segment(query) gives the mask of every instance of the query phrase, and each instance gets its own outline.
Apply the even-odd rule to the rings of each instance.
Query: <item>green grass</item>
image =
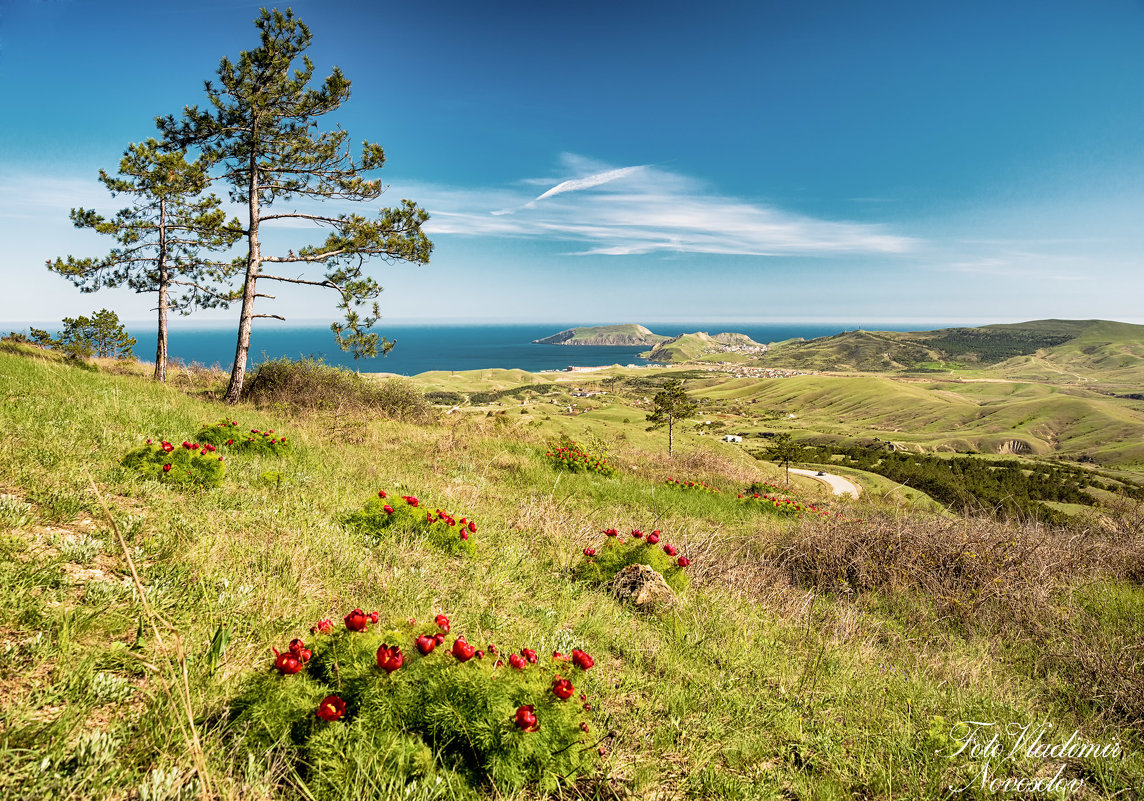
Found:
[[[121,466],[122,455],[145,435],[180,441],[231,411],[207,398],[122,375],[0,352],[0,491],[13,497],[0,508],[0,784],[13,797],[115,798],[208,785],[220,797],[299,798],[323,788],[324,797],[497,797],[488,784],[433,784],[399,766],[334,788],[273,755],[241,761],[223,712],[250,680],[273,664],[270,648],[306,634],[315,621],[359,607],[424,621],[443,611],[470,641],[546,653],[580,647],[593,654],[594,725],[604,750],[581,792],[605,797],[612,786],[638,798],[942,798],[946,784],[971,777],[973,765],[948,755],[948,726],[959,720],[1046,721],[1095,739],[1119,737],[1127,753],[1119,763],[1093,767],[1093,797],[1124,798],[1144,780],[1141,732],[1085,694],[1084,675],[1039,673],[1037,644],[954,622],[933,597],[891,589],[852,596],[795,585],[777,570],[780,548],[796,547],[813,524],[748,513],[730,496],[683,492],[661,485],[665,477],[704,481],[731,493],[753,480],[776,481],[781,471],[736,449],[687,432],[669,459],[663,434],[643,431],[642,412],[615,402],[576,417],[559,417],[538,407],[497,417],[454,415],[423,425],[364,418],[351,432],[325,418],[239,407],[244,426],[288,432],[295,451],[286,458],[237,453],[228,456],[226,481],[218,488],[183,489],[137,478]],[[573,566],[608,527],[658,529],[692,559],[690,586],[676,609],[656,617],[639,613],[573,576]],[[471,558],[448,558],[417,538],[394,536],[375,543],[339,524],[383,487],[480,520]],[[560,430],[605,442],[622,472],[613,478],[558,473],[544,462],[544,440]],[[1111,632],[1139,614],[1140,586],[1122,582],[1077,598]],[[867,516],[869,507],[844,502],[830,508],[852,518]],[[126,553],[101,508],[104,501],[124,538]],[[127,556],[136,566],[147,609],[134,586]]]

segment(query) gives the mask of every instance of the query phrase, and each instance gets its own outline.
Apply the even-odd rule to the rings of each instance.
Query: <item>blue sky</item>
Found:
[[[336,63],[353,82],[353,96],[331,121],[386,148],[387,199],[411,198],[430,210],[434,256],[426,267],[377,264],[388,320],[523,321],[777,320],[998,322],[1051,317],[1143,321],[1144,161],[1144,5],[1139,2],[759,2],[338,2],[306,0],[291,5],[315,36],[310,52],[320,76]],[[96,180],[99,168],[114,168],[126,144],[154,135],[153,118],[203,101],[202,81],[213,78],[220,59],[256,45],[257,3],[0,0],[0,71],[5,119],[0,128],[0,321],[47,321],[109,305],[125,319],[147,319],[152,298],[115,290],[86,296],[42,267],[49,257],[103,254],[110,240],[71,228],[67,209],[82,205],[110,212],[119,207]],[[299,290],[257,309],[299,320],[334,316],[334,296]],[[305,236],[296,229],[267,234],[270,248],[296,246]],[[213,311],[191,318],[204,321],[234,316]]]

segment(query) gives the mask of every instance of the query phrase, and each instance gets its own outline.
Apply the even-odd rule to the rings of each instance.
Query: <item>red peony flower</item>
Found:
[[[485,651],[481,650],[477,650],[475,653],[475,657],[478,659],[483,659],[485,655]]]
[[[316,712],[317,716],[323,720],[329,722],[335,721],[339,719],[344,715],[346,708],[346,702],[336,695],[330,695],[323,699],[320,703]]]
[[[232,445],[234,444],[234,440],[232,439],[228,439],[226,444],[228,445]]]
[[[459,637],[454,641],[451,651],[452,655],[460,662],[466,662],[474,656],[475,652],[475,648],[468,644],[463,638]]]
[[[387,496],[386,491],[382,490],[378,492],[378,497],[384,500]]]
[[[329,619],[323,619],[318,621],[316,625],[311,628],[311,633],[314,634],[320,633],[324,634],[328,634],[332,632],[334,628],[333,620]]]
[[[375,611],[368,614],[371,623],[377,624],[379,619],[379,612]]]
[[[583,552],[586,556],[591,557],[596,555],[596,550],[590,547],[585,547]]]
[[[389,646],[383,643],[378,649],[376,658],[378,667],[383,670],[388,674],[393,672],[403,666],[404,658],[400,649],[397,645]]]
[[[519,670],[523,670],[527,664],[525,659],[521,656],[517,654],[512,654],[509,658],[509,663],[512,668]]]
[[[169,472],[172,468],[171,464],[166,464],[162,467],[164,472]]]
[[[613,528],[604,530],[605,535],[610,537],[614,537],[618,536],[618,531]]]
[[[441,645],[444,641],[446,637],[443,632],[439,632],[435,634],[434,633],[433,637],[437,645]]]
[[[555,695],[562,700],[567,700],[573,696],[574,692],[574,688],[571,682],[567,679],[557,676],[553,680],[552,690]]]
[[[276,655],[275,668],[279,670],[283,675],[291,675],[299,673],[303,669],[303,664],[299,656],[289,651],[280,653],[275,649],[272,649]]]
[[[663,548],[664,552],[669,556],[675,556],[677,553],[677,549],[670,544],[664,543]]]
[[[475,522],[470,521],[467,526],[470,533],[476,533],[477,529]]]
[[[498,653],[497,647],[493,644],[490,644],[487,646],[487,650],[489,653],[494,655]]]
[[[657,544],[660,540],[660,533],[657,529],[647,536],[646,540],[648,544],[653,545]]]
[[[686,557],[680,556],[677,561],[678,567],[688,567],[692,562]]]
[[[289,651],[296,655],[300,655],[303,650],[305,650],[305,644],[300,638],[294,638],[289,645]]]
[[[581,722],[580,727],[583,732],[588,733],[589,731],[589,726],[587,722]]]
[[[643,532],[640,530],[631,530],[631,536],[638,539],[643,537]]]
[[[435,649],[437,642],[433,636],[427,634],[423,634],[418,637],[416,641],[416,646],[419,652],[423,655],[427,655]]]
[[[516,726],[525,732],[536,732],[539,728],[538,721],[533,711],[533,705],[526,705],[518,708],[515,715],[514,720]]]
[[[359,608],[355,608],[352,612],[345,616],[344,620],[346,628],[352,631],[363,632],[367,630],[367,624],[370,618]]]
[[[164,441],[161,443],[161,447],[165,452],[169,452],[173,451],[174,447],[171,443]]]
[[[538,664],[538,658],[537,654],[534,650],[525,648],[520,653],[529,663],[534,664]]]
[[[590,670],[594,665],[594,661],[592,657],[584,651],[577,649],[572,649],[572,663],[583,670]]]
[[[438,614],[435,619],[435,623],[443,632],[448,633],[451,627],[449,619],[443,614]]]
[[[148,438],[147,440],[146,438],[145,444],[149,445],[153,444],[153,443],[152,439]]]
[[[552,656],[554,661],[570,661],[569,657],[566,656],[560,652],[554,650]]]
[[[394,514],[394,509],[390,505],[386,505],[382,508],[386,513],[390,515]]]

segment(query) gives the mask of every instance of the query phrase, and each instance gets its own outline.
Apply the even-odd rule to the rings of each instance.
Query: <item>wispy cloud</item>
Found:
[[[432,216],[427,228],[432,234],[535,238],[572,244],[571,255],[629,255],[655,253],[692,253],[759,256],[900,253],[915,249],[918,241],[888,231],[884,226],[822,219],[796,214],[773,206],[712,191],[704,182],[659,166],[645,165],[617,167],[566,154],[560,165],[565,175],[542,182],[536,178],[526,178],[506,187],[484,190],[462,189],[432,185],[401,188],[428,208]],[[537,184],[551,187],[538,195],[524,192]]]

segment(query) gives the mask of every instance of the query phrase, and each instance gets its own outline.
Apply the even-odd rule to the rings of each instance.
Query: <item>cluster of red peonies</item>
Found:
[[[345,616],[344,620],[346,628],[352,631],[359,632],[366,632],[369,623],[377,624],[380,614],[376,611],[367,614],[360,609],[355,609]]]
[[[659,544],[661,539],[661,531],[657,529],[645,535],[641,530],[633,529],[630,533],[631,539],[636,540],[643,539],[647,544],[653,546]],[[684,556],[678,556],[678,551],[676,547],[668,543],[664,543],[662,547],[664,552],[670,557],[677,557],[676,563],[680,568],[687,567],[691,564],[691,560]],[[608,528],[601,532],[610,538],[618,538],[619,534],[618,530],[614,528]],[[584,549],[584,555],[590,559],[598,554],[596,549],[589,547]]]
[[[664,483],[670,486],[681,489],[697,490],[707,492],[713,494],[721,494],[721,490],[710,486],[703,482],[681,481],[668,477]]]
[[[455,528],[461,540],[468,540],[470,535],[477,533],[477,525],[475,521],[465,517],[457,518],[449,512],[439,508],[425,512],[424,523],[429,526],[439,522],[450,528]],[[401,497],[409,507],[420,509],[420,501],[416,496],[402,495]],[[385,513],[392,518],[398,511],[390,504],[385,504],[382,508]],[[383,490],[378,490],[378,498],[384,500],[388,498],[388,494]]]
[[[805,514],[811,514],[827,518],[830,514],[813,504],[802,504],[788,498],[783,498],[770,495],[761,495],[757,492],[749,495],[739,495],[738,499],[742,502],[769,511],[792,516],[801,516]]]
[[[302,640],[295,638],[290,643],[286,652],[279,652],[276,648],[271,649],[275,655],[275,668],[284,675],[291,675],[299,673],[312,656],[312,652],[307,648]]]
[[[569,441],[565,444],[551,446],[546,455],[556,466],[576,472],[593,472],[608,476],[613,475],[617,472],[615,467],[607,462],[606,458],[593,456],[576,443]]]

